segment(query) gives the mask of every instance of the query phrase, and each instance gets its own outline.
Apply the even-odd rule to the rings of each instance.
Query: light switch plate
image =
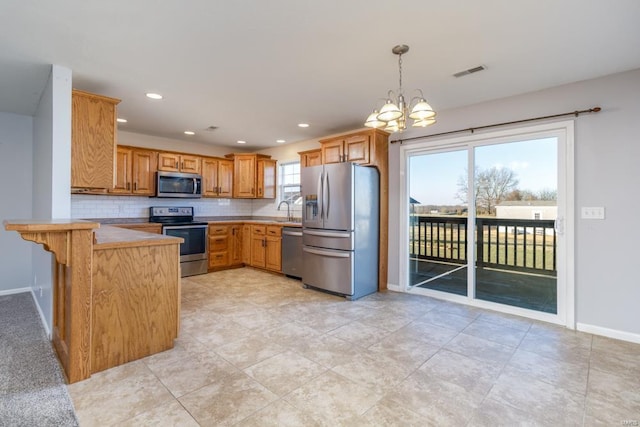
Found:
[[[581,219],[590,219],[605,220],[605,207],[581,207]]]

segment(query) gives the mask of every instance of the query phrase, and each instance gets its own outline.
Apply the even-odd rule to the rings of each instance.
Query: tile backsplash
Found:
[[[107,218],[144,218],[149,216],[149,206],[194,206],[195,216],[259,216],[286,217],[287,211],[283,204],[281,211],[277,211],[277,199],[212,199],[208,198],[196,199],[172,199],[126,196],[80,195],[71,195],[71,217],[76,219]],[[301,207],[291,206],[291,215],[299,217],[301,213]]]

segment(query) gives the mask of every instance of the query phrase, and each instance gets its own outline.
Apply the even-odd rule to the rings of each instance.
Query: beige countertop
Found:
[[[199,222],[216,223],[243,223],[266,224],[280,225],[290,227],[302,227],[301,222],[293,221],[294,222],[288,221],[284,218],[280,217],[246,216],[211,216],[207,217],[195,217],[194,221]],[[127,224],[156,224],[148,222],[148,218],[139,218],[101,218],[91,219],[87,221],[94,221],[104,225]]]
[[[3,222],[5,229],[9,231],[28,232],[57,232],[75,230],[92,229],[96,229],[101,226],[98,222],[74,219],[26,219],[24,220],[4,220]]]
[[[95,229],[94,250],[99,250],[123,247],[134,247],[145,246],[162,245],[178,243],[182,243],[184,239],[175,237],[116,227],[106,225],[96,230]]]

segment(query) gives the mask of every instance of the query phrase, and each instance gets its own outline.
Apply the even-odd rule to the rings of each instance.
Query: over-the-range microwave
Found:
[[[202,176],[198,174],[177,172],[158,171],[156,182],[156,197],[171,198],[202,198]]]

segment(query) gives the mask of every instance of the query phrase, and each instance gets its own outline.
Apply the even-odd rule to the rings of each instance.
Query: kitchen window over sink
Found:
[[[300,162],[292,162],[288,163],[284,163],[280,164],[280,201],[287,201],[292,206],[301,204],[300,164]]]

